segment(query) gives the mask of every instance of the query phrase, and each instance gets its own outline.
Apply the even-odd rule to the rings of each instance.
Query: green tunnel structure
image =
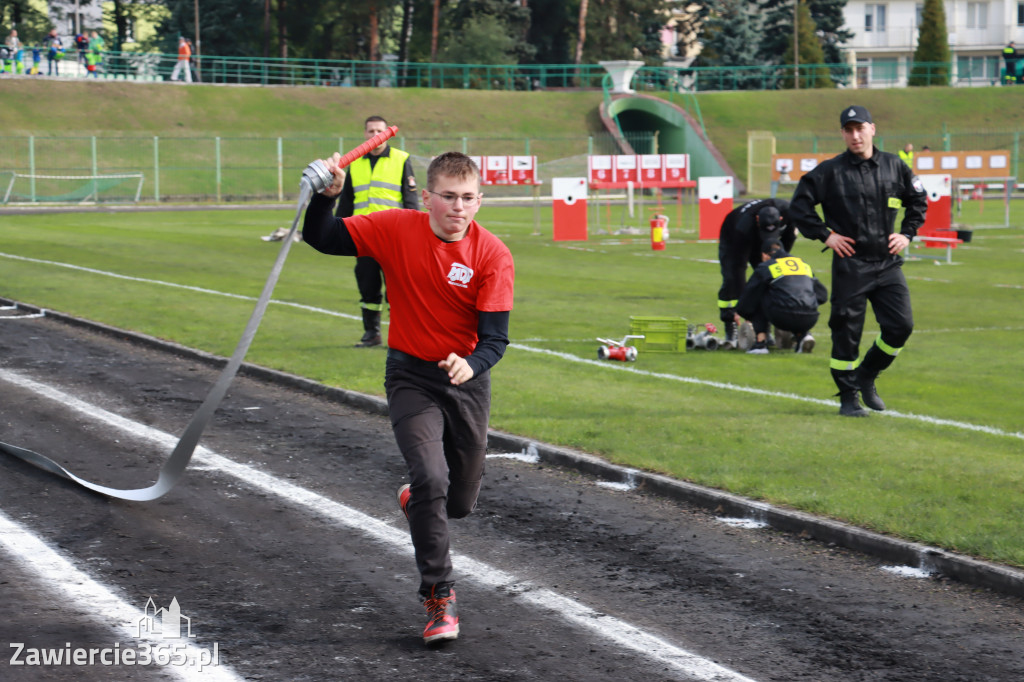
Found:
[[[712,142],[707,138],[700,122],[685,110],[675,104],[660,98],[637,93],[611,95],[606,92],[606,96],[601,108],[601,116],[606,128],[618,141],[621,153],[652,154],[686,153],[690,155],[690,177],[693,181],[702,176],[733,176],[738,192],[744,189],[740,179],[733,171]]]

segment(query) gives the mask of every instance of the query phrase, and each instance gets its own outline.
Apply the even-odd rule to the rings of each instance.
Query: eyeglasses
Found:
[[[426,190],[431,194],[435,195],[444,203],[448,205],[454,205],[457,200],[461,199],[464,207],[474,207],[480,200],[481,194],[466,194],[460,195],[449,192],[440,193],[429,190]]]

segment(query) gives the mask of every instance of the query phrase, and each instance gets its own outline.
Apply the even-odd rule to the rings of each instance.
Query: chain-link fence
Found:
[[[94,182],[85,178],[141,173],[144,179],[140,197],[143,202],[230,202],[263,201],[291,202],[297,198],[301,172],[310,161],[348,150],[363,142],[363,137],[192,137],[0,136],[0,171],[12,172],[28,178],[36,176],[64,176],[62,193],[76,195],[75,183]],[[621,153],[616,140],[609,134],[586,136],[534,138],[526,137],[396,137],[393,145],[410,153],[418,176],[424,181],[426,166],[434,155],[453,150],[476,156],[493,155],[536,156],[543,190],[549,193],[551,177],[587,176],[587,155]],[[490,186],[485,190],[489,196],[532,196],[532,187]],[[626,140],[642,153],[652,148],[652,133],[629,133]],[[126,182],[120,195],[115,187],[104,194],[105,201],[131,201],[136,193],[134,186]],[[56,190],[49,190],[32,198],[39,201],[56,196]],[[17,197],[25,201],[24,190]]]

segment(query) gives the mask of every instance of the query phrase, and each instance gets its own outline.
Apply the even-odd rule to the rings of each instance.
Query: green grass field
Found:
[[[878,384],[892,412],[862,420],[839,418],[828,367],[827,303],[815,332],[819,345],[811,356],[778,351],[763,357],[731,352],[643,353],[635,364],[596,361],[596,338],[625,336],[631,315],[679,315],[694,323],[717,322],[716,244],[697,242],[695,225],[675,225],[666,251],[653,252],[645,235],[631,239],[596,237],[585,243],[554,243],[550,238],[550,211],[544,209],[541,235],[534,235],[533,209],[484,205],[478,219],[507,242],[517,263],[517,289],[511,329],[514,344],[494,371],[494,428],[595,453],[620,464],[650,470],[1011,565],[1024,566],[1024,542],[1018,526],[1024,510],[1024,435],[1021,424],[1024,311],[1024,207],[1013,206],[1012,228],[976,229],[973,241],[954,252],[955,265],[937,264],[930,256],[905,264],[915,307],[916,331],[903,353]],[[0,216],[0,295],[152,335],[225,356],[231,355],[280,246],[258,238],[291,222],[293,211],[236,211]],[[361,333],[351,259],[322,256],[300,243],[292,251],[248,360],[345,388],[381,395],[384,351],[350,348]],[[829,286],[829,260],[818,244],[800,240],[795,249]],[[971,225],[992,219],[993,204],[969,203],[961,220]],[[913,255],[940,256],[945,252],[915,248]],[[862,352],[877,330],[869,321]],[[285,304],[295,303],[337,313],[318,312]]]

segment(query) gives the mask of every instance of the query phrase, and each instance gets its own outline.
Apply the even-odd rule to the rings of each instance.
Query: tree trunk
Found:
[[[278,12],[280,55],[281,59],[287,59],[288,55],[288,37],[286,21],[287,7],[287,0],[279,0],[278,7]]]
[[[578,40],[576,48],[575,60],[575,64],[580,65],[582,61],[583,52],[586,35],[586,23],[588,8],[588,0],[581,0],[579,13],[578,32]]]
[[[438,45],[438,28],[440,9],[440,0],[434,0],[433,5],[433,12],[431,34],[431,62],[436,62]]]
[[[409,45],[412,36],[414,7],[413,0],[403,0],[402,7],[403,12],[401,34],[399,40],[399,61],[403,64],[402,69],[402,73],[403,79],[407,74],[407,65],[409,54]]]
[[[263,36],[263,58],[269,58],[270,54],[271,29],[270,14],[270,10],[271,0],[264,0]]]
[[[369,61],[375,61],[379,60],[379,23],[376,3],[371,3],[369,7]]]

